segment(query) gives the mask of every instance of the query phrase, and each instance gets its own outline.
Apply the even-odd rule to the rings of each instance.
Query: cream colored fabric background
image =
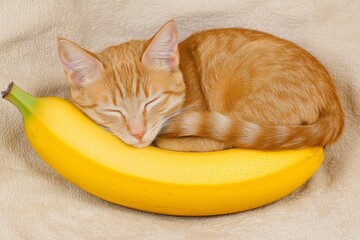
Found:
[[[0,89],[4,90],[9,82],[13,81],[26,90],[39,96],[52,95],[65,97],[68,87],[55,51],[56,38],[58,34],[73,40],[88,49],[94,51],[135,38],[148,38],[167,20],[175,17],[182,40],[195,30],[223,27],[245,27],[265,31],[293,41],[311,52],[327,67],[338,87],[346,115],[346,131],[338,143],[328,148],[325,162],[313,178],[294,194],[271,205],[254,210],[225,216],[202,218],[171,217],[145,213],[110,204],[88,194],[65,180],[45,164],[34,152],[25,138],[20,115],[16,109],[4,100],[0,100],[0,239],[328,239],[360,239],[360,148],[359,143],[360,121],[360,4],[359,0],[339,1],[325,0],[309,1],[221,0],[176,1],[156,0],[151,1],[129,0],[106,1],[36,0],[2,0],[0,10]]]

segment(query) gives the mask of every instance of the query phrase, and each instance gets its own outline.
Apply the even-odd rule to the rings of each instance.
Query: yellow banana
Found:
[[[238,149],[225,150],[216,152],[196,153],[175,152],[149,147],[142,149],[137,149],[123,143],[113,135],[100,128],[69,102],[63,99],[52,97],[36,98],[23,91],[14,84],[10,84],[8,90],[3,93],[3,97],[15,105],[23,115],[25,132],[34,149],[47,163],[61,175],[84,190],[105,200],[125,206],[145,211],[164,214],[194,216],[216,215],[236,212],[255,208],[277,200],[289,194],[310,178],[319,167],[324,157],[323,148],[313,148],[272,152]]]

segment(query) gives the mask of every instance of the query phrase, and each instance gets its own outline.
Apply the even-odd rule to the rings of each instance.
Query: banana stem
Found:
[[[1,92],[3,98],[7,100],[15,106],[20,111],[24,118],[30,114],[31,110],[36,104],[39,98],[37,98],[29,94],[20,88],[15,84],[12,81],[8,86],[7,90]]]

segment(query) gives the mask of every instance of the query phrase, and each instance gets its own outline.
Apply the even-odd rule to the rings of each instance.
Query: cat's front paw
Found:
[[[174,151],[191,152],[204,152],[221,150],[233,147],[225,143],[210,139],[205,138],[193,137],[182,137],[180,138],[157,138],[154,143],[157,147],[165,149]]]
[[[181,146],[176,139],[168,138],[157,138],[154,142],[155,146],[163,149],[175,151],[186,151],[184,146]]]

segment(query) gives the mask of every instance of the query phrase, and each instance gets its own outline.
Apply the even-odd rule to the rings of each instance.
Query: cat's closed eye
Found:
[[[119,117],[125,118],[125,116],[123,112],[117,109],[103,109],[104,112],[118,117],[121,116]]]
[[[144,111],[148,111],[153,107],[160,103],[164,99],[164,95],[158,95],[156,96],[151,98],[145,103],[144,107]]]

